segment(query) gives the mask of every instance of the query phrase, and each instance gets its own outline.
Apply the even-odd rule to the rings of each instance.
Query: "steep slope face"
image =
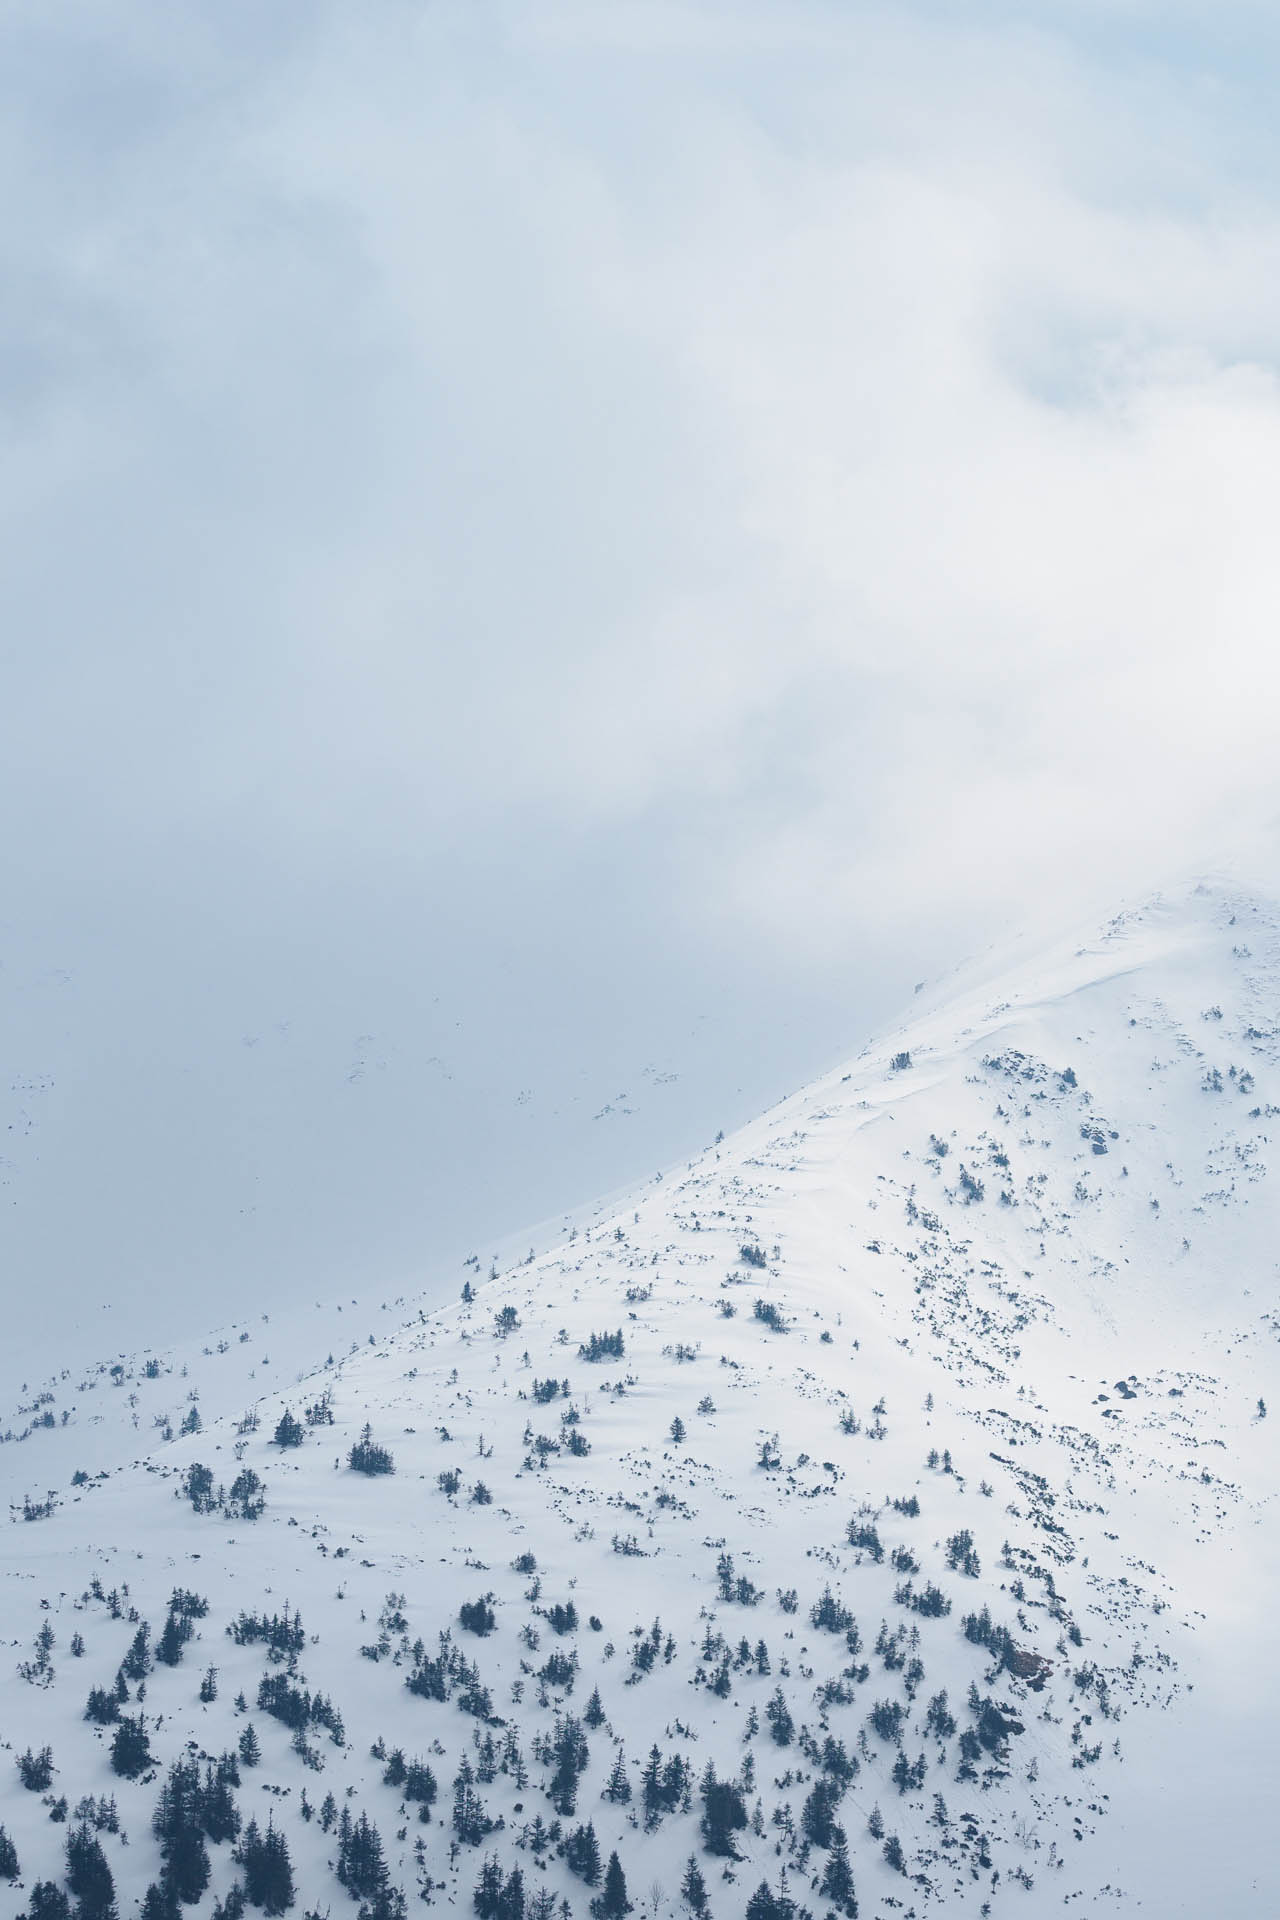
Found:
[[[0,1698],[4,1737],[36,1786],[0,1774],[0,1820],[15,1840],[22,1875],[4,1911],[24,1912],[33,1882],[63,1876],[66,1836],[89,1822],[129,1916],[164,1869],[193,1912],[234,1912],[239,1879],[272,1910],[266,1830],[285,1836],[300,1912],[394,1914],[407,1901],[502,1916],[621,1913],[624,1901],[656,1916],[707,1909],[715,1915],[1105,1912],[1126,1905],[1161,1915],[1258,1912],[1272,1872],[1247,1794],[1271,1794],[1268,1620],[1276,1484],[1266,1409],[1276,1379],[1276,1206],[1268,1137],[1280,1107],[1280,914],[1219,886],[1118,919],[1091,942],[952,1000],[546,1256],[479,1283],[453,1309],[417,1316],[294,1387],[133,1460],[45,1500],[39,1430],[20,1446],[37,1515],[6,1532],[0,1624],[14,1651]],[[251,1723],[260,1763],[223,1766],[246,1833],[173,1763],[235,1754]],[[1179,1839],[1208,1814],[1217,1850]],[[180,1863],[208,1852],[208,1890]],[[288,1407],[301,1444],[272,1439]]]

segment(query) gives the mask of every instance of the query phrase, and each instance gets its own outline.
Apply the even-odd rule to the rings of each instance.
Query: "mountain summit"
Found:
[[[1170,894],[940,1005],[546,1254],[487,1278],[468,1266],[456,1305],[402,1319],[348,1307],[343,1354],[308,1372],[313,1329],[241,1328],[198,1354],[134,1355],[30,1391],[0,1450],[13,1501],[0,1576],[0,1627],[12,1653],[0,1685],[4,1913],[230,1917],[253,1910],[383,1920],[422,1906],[507,1920],[838,1915],[1246,1914],[1265,1907],[1277,1684],[1271,1652],[1280,1223],[1270,1138],[1280,1115],[1280,909],[1228,881]]]

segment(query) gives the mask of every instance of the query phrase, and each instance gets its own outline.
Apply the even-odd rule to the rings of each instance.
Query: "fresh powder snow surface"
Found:
[[[1280,1232],[1271,1142],[1280,1114],[1280,906],[1268,895],[1219,878],[1163,895],[1079,940],[952,991],[857,1059],[520,1264],[458,1272],[471,1297],[444,1308],[357,1302],[225,1329],[191,1352],[135,1353],[38,1383],[0,1413],[0,1470],[10,1505],[0,1577],[0,1822],[17,1849],[18,1879],[0,1883],[0,1915],[25,1914],[36,1881],[64,1882],[68,1833],[94,1833],[128,1920],[165,1873],[152,1818],[174,1762],[234,1755],[251,1724],[260,1760],[223,1766],[243,1822],[286,1837],[298,1914],[390,1915],[425,1906],[502,1916],[609,1915],[615,1852],[633,1912],[679,1916],[693,1858],[712,1914],[994,1915],[1255,1916],[1277,1906],[1275,1600]],[[242,1835],[208,1841],[210,1883],[183,1911],[211,1917],[244,1875]],[[112,1766],[122,1722],[140,1724],[149,1758],[131,1778]],[[342,1817],[377,1828],[381,1859],[354,1867]],[[275,1441],[286,1409],[301,1444]]]

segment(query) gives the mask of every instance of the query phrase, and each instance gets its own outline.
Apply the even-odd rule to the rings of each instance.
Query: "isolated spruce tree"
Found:
[[[603,1792],[603,1796],[615,1804],[628,1804],[633,1794],[627,1772],[624,1750],[620,1747],[617,1751],[613,1767],[609,1779]]]
[[[16,1880],[19,1876],[20,1870],[17,1853],[13,1841],[4,1827],[0,1825],[0,1879],[10,1881]]]
[[[600,1697],[598,1686],[593,1691],[584,1708],[583,1717],[585,1724],[590,1728],[595,1729],[602,1725],[606,1717]]]
[[[604,1883],[601,1894],[589,1904],[593,1920],[619,1920],[632,1911],[632,1904],[628,1898],[625,1876],[617,1852],[611,1852],[605,1872]]]
[[[68,1832],[66,1881],[78,1904],[77,1920],[118,1920],[113,1877],[99,1841],[86,1822]]]
[[[820,1892],[846,1920],[856,1920],[858,1910],[845,1832],[839,1825],[833,1827],[829,1854],[820,1885]]]
[[[301,1446],[305,1438],[305,1429],[288,1408],[282,1414],[273,1434],[273,1443],[282,1449],[293,1449]]]
[[[367,1422],[358,1441],[348,1452],[348,1464],[351,1469],[369,1476],[386,1475],[394,1472],[394,1458],[387,1449],[373,1441],[371,1427]]]
[[[791,1744],[795,1732],[794,1723],[785,1698],[779,1686],[765,1707],[765,1714],[770,1726],[772,1738],[777,1745],[784,1746]]]
[[[207,1513],[212,1511],[214,1506],[214,1484],[212,1470],[202,1463],[194,1462],[188,1469],[184,1479],[183,1492],[196,1513]]]
[[[136,1719],[125,1715],[119,1720],[111,1749],[111,1766],[118,1775],[131,1780],[139,1778],[152,1764],[150,1744],[143,1717],[139,1715]]]
[[[173,1667],[180,1663],[184,1646],[191,1637],[193,1631],[188,1618],[176,1610],[170,1610],[155,1649],[155,1656],[161,1663]]]
[[[710,1913],[705,1881],[695,1857],[690,1855],[681,1885],[681,1898],[697,1920],[706,1920]]]
[[[260,1763],[261,1750],[254,1726],[250,1723],[244,1727],[238,1742],[238,1753],[240,1761],[247,1769],[255,1767]]]
[[[438,1795],[438,1786],[434,1773],[424,1761],[414,1759],[407,1763],[402,1792],[404,1800],[420,1805],[419,1819],[424,1823],[430,1820],[430,1809]]]

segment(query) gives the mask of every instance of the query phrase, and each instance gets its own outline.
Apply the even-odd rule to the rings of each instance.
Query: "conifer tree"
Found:
[[[71,1910],[69,1901],[63,1889],[53,1882],[45,1881],[33,1885],[25,1920],[71,1920]]]
[[[138,1627],[121,1667],[122,1674],[129,1680],[136,1682],[145,1678],[152,1668],[152,1661],[149,1643],[149,1625],[144,1622]]]
[[[0,1879],[10,1881],[17,1880],[20,1871],[18,1857],[14,1843],[4,1827],[0,1825]]]
[[[293,1449],[301,1446],[305,1438],[305,1429],[288,1408],[282,1414],[273,1434],[273,1443],[282,1449]]]
[[[394,1458],[386,1448],[373,1441],[371,1427],[367,1422],[358,1441],[348,1452],[348,1464],[352,1470],[371,1476],[390,1474],[394,1472]]]
[[[627,1804],[631,1800],[632,1792],[626,1766],[624,1750],[619,1746],[609,1779],[604,1790],[603,1796],[615,1804]]]
[[[136,1718],[122,1717],[118,1723],[111,1750],[111,1766],[117,1774],[131,1780],[139,1778],[153,1762],[144,1719],[140,1715]]]
[[[381,1840],[377,1830],[362,1811],[358,1820],[347,1825],[345,1833],[340,1830],[338,1857],[335,1871],[339,1880],[355,1898],[361,1899],[375,1895],[386,1885],[387,1873]]]
[[[856,1920],[858,1910],[845,1832],[838,1824],[832,1827],[830,1851],[820,1885],[820,1893],[848,1920]]]
[[[101,1845],[86,1822],[68,1832],[66,1881],[78,1904],[77,1920],[118,1920],[113,1878]]]
[[[749,1901],[745,1910],[746,1920],[793,1920],[796,1911],[794,1902],[783,1892],[775,1894],[763,1880]]]
[[[765,1712],[774,1742],[780,1746],[787,1746],[793,1741],[795,1732],[794,1723],[781,1688],[778,1687],[766,1706]]]
[[[92,1688],[89,1694],[84,1715],[85,1719],[99,1725],[107,1725],[119,1720],[119,1703],[114,1693],[100,1688]]]
[[[484,1859],[473,1894],[473,1908],[480,1920],[496,1920],[500,1909],[504,1886],[501,1862],[496,1856]]]
[[[44,1793],[51,1786],[54,1769],[51,1747],[47,1746],[35,1753],[30,1747],[17,1757],[16,1763],[23,1786],[29,1791]]]
[[[656,1742],[651,1748],[642,1774],[641,1791],[645,1815],[645,1830],[650,1830],[659,1823],[664,1806],[664,1798],[662,1782],[662,1756]]]
[[[438,1795],[438,1786],[435,1776],[430,1767],[420,1760],[415,1759],[407,1763],[402,1793],[405,1801],[419,1804],[419,1821],[425,1824],[431,1820],[430,1810]]]
[[[295,1903],[292,1869],[286,1841],[270,1820],[265,1835],[260,1832],[255,1821],[250,1820],[239,1854],[245,1877],[245,1893],[247,1900],[270,1916],[282,1915]]]
[[[706,1920],[710,1913],[705,1881],[695,1856],[690,1855],[681,1885],[681,1897],[697,1920]]]
[[[605,1715],[597,1686],[593,1691],[585,1706],[583,1716],[586,1725],[594,1730],[603,1724]]]
[[[237,1838],[242,1819],[231,1791],[232,1782],[222,1764],[216,1769],[207,1764],[199,1798],[199,1816],[201,1827],[208,1838],[216,1844]],[[238,1785],[238,1772],[234,1778]]]
[[[628,1898],[625,1876],[617,1852],[611,1852],[605,1872],[604,1884],[600,1896],[589,1904],[593,1920],[622,1920],[624,1916],[632,1911],[632,1904]]]
[[[184,1646],[192,1633],[192,1629],[186,1617],[175,1611],[170,1610],[155,1649],[155,1658],[164,1664],[173,1667],[180,1663]]]
[[[731,1859],[740,1858],[733,1837],[735,1832],[744,1830],[748,1824],[748,1816],[741,1792],[735,1782],[719,1782],[709,1761],[700,1788],[703,1805],[703,1813],[700,1825],[705,1848],[711,1854]]]
[[[477,1846],[493,1826],[474,1784],[475,1776],[468,1759],[464,1753],[453,1787],[454,1800],[452,1818],[453,1830],[458,1839],[468,1845]]]
[[[265,1509],[266,1497],[260,1477],[251,1468],[243,1468],[236,1477],[226,1497],[225,1510],[230,1518],[242,1518],[249,1522],[258,1519]]]
[[[199,1772],[195,1762],[180,1761],[173,1766],[161,1792],[153,1820],[153,1832],[158,1840],[165,1865],[165,1882],[182,1904],[196,1904],[209,1884],[210,1865],[204,1832],[204,1799]]]
[[[565,1861],[570,1870],[589,1886],[595,1886],[599,1883],[601,1866],[600,1851],[593,1823],[588,1821],[585,1826],[578,1827],[570,1835],[565,1845]]]

